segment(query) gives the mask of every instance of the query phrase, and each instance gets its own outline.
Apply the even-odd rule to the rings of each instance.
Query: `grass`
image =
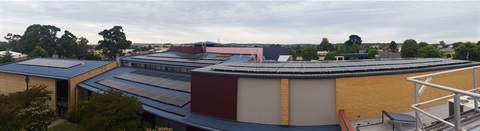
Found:
[[[80,131],[81,129],[81,127],[79,125],[71,123],[67,121],[64,122],[59,124],[48,129],[48,131]]]

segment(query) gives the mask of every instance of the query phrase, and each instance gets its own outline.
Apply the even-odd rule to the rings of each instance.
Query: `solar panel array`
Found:
[[[226,63],[212,67],[213,70],[217,71],[238,72],[257,73],[261,73],[298,74],[318,74],[339,73],[358,72],[373,71],[392,70],[407,69],[428,67],[459,64],[465,63],[469,63],[468,61],[458,60],[432,59],[415,59],[411,60],[403,60],[375,61],[370,61],[348,62],[294,62],[280,63],[276,62],[272,63]]]
[[[48,67],[59,68],[68,68],[81,64],[81,62],[75,61],[58,60],[50,59],[34,59],[25,61],[17,63],[21,65],[36,66]]]
[[[96,83],[116,89],[124,92],[142,97],[159,102],[176,106],[181,107],[190,102],[190,97],[188,94],[184,95],[179,95],[168,93],[161,92],[144,88],[142,88],[131,85],[125,83],[112,80],[108,79],[104,79],[104,80],[97,81]]]
[[[186,92],[190,92],[191,87],[190,80],[191,80],[190,76],[177,75],[173,74],[157,72],[148,71],[140,70],[136,70],[131,72],[122,74],[117,76],[114,76],[117,78],[149,85],[164,88]]]
[[[215,64],[219,64],[226,60],[228,60],[230,55],[219,55],[199,54],[194,55],[188,54],[176,54],[160,53],[156,53],[158,54],[153,54],[145,56],[146,55],[140,56],[135,56],[131,58],[138,59],[148,60],[161,61],[180,62],[184,63],[188,63],[207,64],[213,65]]]

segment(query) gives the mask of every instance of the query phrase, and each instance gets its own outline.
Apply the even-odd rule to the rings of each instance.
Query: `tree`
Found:
[[[292,49],[294,48],[289,48],[289,55],[291,55],[294,61],[295,59],[296,61],[297,55],[297,54],[296,50]]]
[[[77,58],[80,59],[84,58],[88,53],[88,50],[91,48],[87,45],[89,41],[85,38],[84,37],[80,37],[76,43],[75,49],[74,53]]]
[[[440,53],[438,49],[431,45],[427,45],[427,46],[420,48],[418,52],[418,57],[425,58],[439,58],[441,57]]]
[[[480,45],[480,41],[479,42],[478,40],[477,45]]]
[[[317,50],[314,46],[309,46],[305,48],[302,51],[302,59],[305,60],[317,60],[319,59],[318,55]]]
[[[302,51],[302,47],[300,45],[296,45],[295,48],[294,48],[297,54],[297,56],[300,56]]]
[[[52,98],[51,97],[52,91],[46,90],[47,86],[43,85],[35,85],[27,90],[22,91],[8,94],[9,95],[0,95],[0,127],[2,127],[2,130],[20,130],[22,129],[27,131],[40,130],[46,130],[48,125],[53,122],[56,116],[55,111],[50,107],[49,102]]]
[[[102,58],[97,55],[92,53],[88,53],[84,58],[86,60],[102,60]]]
[[[97,48],[102,50],[102,54],[103,54],[110,57],[111,58],[116,58],[116,55],[119,54],[122,49],[126,49],[128,47],[133,43],[125,38],[127,37],[123,31],[123,28],[120,26],[114,26],[114,27],[108,30],[106,29],[98,33],[103,37],[103,40],[100,40],[98,45]]]
[[[4,55],[0,57],[0,63],[4,63],[11,62],[15,61],[15,60],[10,52],[7,50]]]
[[[34,50],[29,54],[29,57],[47,57],[49,56],[48,52],[47,52],[42,48],[39,46],[35,46]]]
[[[332,52],[328,52],[325,57],[324,60],[335,60],[335,54]]]
[[[456,48],[462,44],[464,43],[462,42],[456,42],[452,44],[453,48]]]
[[[353,45],[348,49],[348,53],[360,53],[358,51],[362,49],[362,47],[358,45],[355,44]]]
[[[416,41],[412,39],[408,39],[406,40],[405,40],[402,46],[401,53],[402,58],[409,58],[416,57],[418,53],[418,46]]]
[[[469,60],[473,60],[478,61],[479,59],[479,52],[478,47],[477,45],[470,42],[467,42],[460,45],[460,46],[454,49],[455,51],[454,58],[452,59]]]
[[[350,50],[350,46],[351,47],[354,45],[361,45],[362,42],[361,37],[360,37],[357,35],[353,35],[355,34],[349,36],[349,40],[346,41],[345,44],[347,50]]]
[[[103,94],[93,94],[90,101],[86,101],[78,103],[73,109],[70,114],[70,121],[75,123],[79,123],[85,130],[144,130],[145,128],[142,122],[142,118],[141,116],[143,112],[142,105],[137,98],[130,96],[123,95],[123,92],[110,90]]]
[[[377,50],[377,49],[372,48],[368,50],[368,55],[367,53],[368,59],[375,59],[375,55],[379,54]]]
[[[14,51],[18,51],[17,44],[20,39],[21,39],[21,35],[9,33],[4,37],[6,39],[8,43],[7,48],[9,48],[9,49]]]
[[[446,45],[444,41],[440,41],[439,44],[443,49],[444,47],[445,49]]]
[[[338,51],[337,49],[338,54],[343,54],[347,53],[347,51],[344,44],[339,45],[336,47],[338,47]]]
[[[58,38],[56,36],[58,31],[59,32],[60,30],[61,29],[51,25],[43,25],[35,24],[29,26],[24,33],[21,38],[18,42],[17,46],[18,48],[21,53],[28,54],[32,52],[36,46],[40,46],[41,47],[50,54],[54,54],[55,52],[56,42]]]
[[[77,37],[73,34],[66,30],[65,30],[63,35],[57,40],[57,44],[55,47],[55,53],[59,55],[59,57],[63,56],[64,57],[69,58],[75,53],[76,49],[77,41]]]
[[[389,49],[393,52],[397,52],[398,50],[398,49],[397,45],[395,41],[391,41],[389,45]]]
[[[330,42],[329,44],[328,38],[323,38],[319,46],[319,49],[317,50],[322,51],[334,51],[335,49],[335,48]]]
[[[420,48],[424,47],[428,45],[429,44],[425,42],[422,42],[418,43],[418,45],[419,49]]]

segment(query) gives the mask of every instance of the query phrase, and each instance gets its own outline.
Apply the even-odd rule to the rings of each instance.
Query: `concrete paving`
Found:
[[[51,123],[48,127],[49,128],[50,128],[57,125],[62,123],[66,121],[65,119],[60,118],[56,120]]]

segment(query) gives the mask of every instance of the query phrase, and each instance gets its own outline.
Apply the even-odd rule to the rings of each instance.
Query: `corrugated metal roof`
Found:
[[[106,65],[115,61],[102,61],[82,60],[64,59],[42,58],[32,58],[34,59],[29,59],[0,65],[0,72],[25,75],[35,76],[47,78],[60,79],[69,79],[87,72],[98,68]],[[69,68],[57,68],[53,67],[39,66],[19,64],[19,62],[27,61],[30,60],[55,60],[64,61],[81,62],[85,62],[85,66],[80,65],[76,65]],[[50,64],[54,64],[56,63],[52,63]]]

